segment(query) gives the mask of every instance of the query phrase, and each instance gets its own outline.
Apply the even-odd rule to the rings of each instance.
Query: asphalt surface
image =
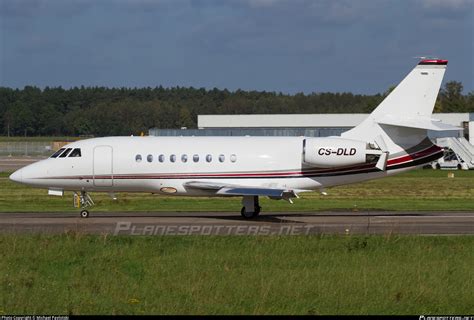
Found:
[[[25,166],[46,158],[42,157],[0,157],[0,172],[12,172],[16,170]]]
[[[337,234],[423,234],[427,235],[442,234],[474,234],[474,212],[322,212],[292,213],[263,213],[258,218],[251,220],[244,220],[238,213],[218,212],[211,213],[205,212],[133,212],[101,213],[92,211],[89,218],[80,218],[78,213],[0,213],[0,233],[56,233],[75,232],[91,234],[139,235],[276,235]]]

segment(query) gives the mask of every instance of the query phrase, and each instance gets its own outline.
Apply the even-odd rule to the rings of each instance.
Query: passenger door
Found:
[[[93,168],[94,186],[101,187],[113,187],[113,150],[111,146],[95,146],[93,153]]]

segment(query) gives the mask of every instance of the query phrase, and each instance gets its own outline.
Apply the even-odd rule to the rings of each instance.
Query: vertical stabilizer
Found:
[[[375,141],[376,137],[381,136],[385,142],[389,151],[391,154],[401,152],[418,144],[427,138],[427,129],[431,129],[440,126],[433,122],[431,116],[447,65],[448,60],[431,59],[429,60],[421,60],[418,64],[399,84],[361,124],[349,131],[342,134],[343,138],[362,140],[369,142]]]

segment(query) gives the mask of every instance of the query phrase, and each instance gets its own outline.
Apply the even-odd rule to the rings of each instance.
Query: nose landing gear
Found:
[[[81,193],[75,192],[74,193],[74,207],[77,208],[81,208],[80,215],[81,218],[88,218],[89,216],[89,211],[85,209],[94,205],[94,203],[92,199],[88,193],[84,191],[79,192]]]

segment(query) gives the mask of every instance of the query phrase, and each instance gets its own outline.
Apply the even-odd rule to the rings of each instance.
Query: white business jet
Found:
[[[445,131],[458,129],[431,118],[435,102],[447,65],[447,60],[423,59],[361,124],[337,137],[318,138],[308,137],[108,137],[88,139],[71,143],[58,150],[49,158],[27,166],[13,173],[9,179],[30,186],[49,189],[50,195],[63,195],[64,191],[74,191],[75,206],[81,209],[80,215],[85,218],[90,215],[86,208],[94,204],[88,192],[106,192],[115,198],[115,192],[144,192],[156,194],[183,196],[238,196],[243,198],[241,213],[244,218],[252,218],[260,214],[259,197],[264,196],[277,200],[283,199],[290,202],[302,192],[317,190],[323,192],[324,188],[388,176],[421,166],[443,156],[443,150],[427,139],[427,130]]]

